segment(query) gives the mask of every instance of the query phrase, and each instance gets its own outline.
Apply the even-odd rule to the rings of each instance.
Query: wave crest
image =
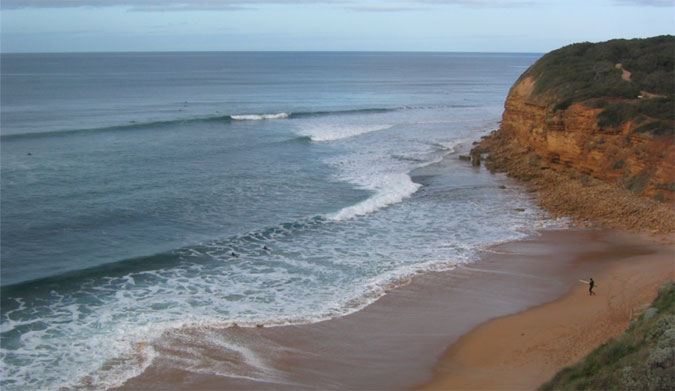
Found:
[[[367,108],[363,109],[337,110],[296,112],[282,112],[271,114],[242,114],[201,116],[191,117],[170,118],[162,120],[137,121],[133,120],[125,123],[111,124],[98,127],[84,128],[59,129],[55,130],[33,131],[22,133],[12,133],[0,135],[0,140],[6,140],[39,137],[56,136],[63,136],[88,132],[127,131],[152,128],[159,129],[172,126],[205,122],[210,123],[214,122],[229,123],[233,121],[250,120],[268,120],[292,118],[306,118],[328,116],[334,116],[383,113],[400,110],[403,108]]]
[[[374,195],[359,203],[342,209],[336,213],[326,216],[330,219],[335,220],[345,220],[360,216],[366,215],[393,204],[399,203],[413,194],[422,186],[413,182],[409,175],[403,174],[391,174],[382,180],[386,184],[376,191]]]
[[[284,112],[273,114],[250,114],[234,115],[230,115],[231,120],[249,120],[253,121],[258,120],[265,120],[284,119],[289,117],[289,114]]]

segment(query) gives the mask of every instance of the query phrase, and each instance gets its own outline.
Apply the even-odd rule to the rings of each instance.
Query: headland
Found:
[[[675,143],[673,53],[675,38],[669,35],[647,39],[615,40],[597,44],[583,43],[568,46],[544,55],[516,81],[508,96],[500,129],[483,138],[470,155],[477,166],[482,160],[490,171],[505,173],[524,184],[541,206],[555,217],[570,217],[575,225],[621,230],[628,241],[648,234],[661,244],[652,254],[641,254],[626,258],[618,245],[613,254],[586,253],[590,260],[607,256],[625,260],[598,269],[594,276],[598,284],[598,295],[589,295],[588,286],[580,284],[556,301],[513,315],[487,322],[463,337],[446,351],[436,367],[436,377],[422,389],[536,389],[565,367],[571,365],[613,337],[620,335],[657,295],[657,288],[675,275],[675,210],[673,201],[675,186]]]

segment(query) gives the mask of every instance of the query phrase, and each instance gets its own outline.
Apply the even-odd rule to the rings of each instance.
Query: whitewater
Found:
[[[1,387],[5,390],[78,388],[107,390],[142,372],[158,355],[153,347],[165,333],[195,327],[248,327],[317,322],[358,311],[418,273],[450,269],[473,260],[486,246],[531,235],[543,222],[543,213],[504,179],[459,163],[458,155],[467,152],[473,141],[498,126],[504,97],[514,78],[537,58],[532,55],[459,54],[306,53],[141,53],[137,54],[13,55],[2,56],[1,168],[2,172],[2,302],[0,322]],[[219,341],[237,349],[255,365],[256,358],[232,341]],[[35,79],[44,80],[53,90],[28,88]],[[227,376],[249,376],[234,369]]]

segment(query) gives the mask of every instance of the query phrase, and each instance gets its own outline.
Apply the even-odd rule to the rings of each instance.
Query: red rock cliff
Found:
[[[511,89],[505,104],[505,109],[500,130],[501,136],[535,153],[541,158],[540,164],[543,169],[549,168],[561,172],[572,169],[602,181],[626,188],[641,196],[654,198],[668,202],[674,200],[675,170],[675,145],[672,137],[656,137],[646,133],[633,133],[636,125],[631,120],[615,128],[598,126],[597,116],[603,109],[594,109],[577,102],[562,110],[554,111],[550,102],[546,97],[532,95],[536,81],[531,77],[525,77],[517,82]]]

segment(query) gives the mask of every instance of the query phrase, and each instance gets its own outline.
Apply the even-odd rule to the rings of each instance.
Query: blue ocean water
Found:
[[[404,53],[116,53],[112,54],[2,54],[1,65],[0,161],[1,165],[1,275],[0,384],[5,390],[77,388],[102,389],[117,385],[149,365],[153,352],[147,343],[167,329],[205,324],[310,322],[351,313],[381,296],[388,288],[418,272],[444,269],[473,259],[478,250],[490,244],[524,237],[542,214],[520,193],[499,190],[498,178],[463,167],[435,181],[442,159],[451,157],[498,124],[509,87],[539,55],[523,54]],[[139,346],[146,350],[139,360]]]

